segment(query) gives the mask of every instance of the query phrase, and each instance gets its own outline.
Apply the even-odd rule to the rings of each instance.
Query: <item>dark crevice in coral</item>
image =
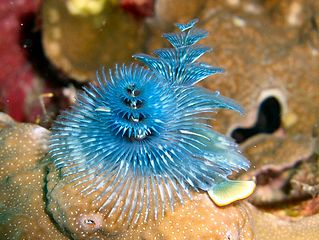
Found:
[[[279,101],[274,97],[272,96],[265,99],[260,105],[257,120],[255,124],[249,128],[237,128],[231,133],[231,137],[235,139],[237,143],[241,143],[245,141],[249,138],[261,133],[266,133],[270,134],[278,130],[281,124],[281,117],[280,119],[281,111],[281,107]]]
[[[27,60],[36,76],[43,82],[43,93],[52,92],[52,96],[50,99],[50,104],[46,105],[48,108],[46,112],[43,112],[43,116],[39,116],[40,120],[39,125],[46,127],[50,127],[54,118],[56,117],[60,110],[68,107],[70,103],[69,99],[64,95],[62,90],[69,87],[71,85],[78,89],[80,89],[83,85],[68,77],[61,71],[55,67],[45,55],[42,43],[42,38],[41,25],[37,14],[33,13],[24,14],[20,19],[21,25],[21,30],[19,40],[21,48]]]
[[[38,20],[38,16],[33,13],[29,13],[31,14],[26,14],[21,18],[22,28],[20,39],[21,48],[24,49],[26,55],[35,72],[44,80],[54,87],[61,87],[68,86],[70,81],[77,87],[81,87],[81,84],[78,83],[65,75],[54,66],[50,62],[45,55],[44,50],[42,44],[42,38],[41,25]]]
[[[51,222],[56,228],[57,230],[62,232],[65,236],[71,239],[72,239],[72,237],[71,233],[67,231],[67,229],[61,227],[54,218],[53,214],[50,210],[49,205],[50,203],[48,197],[49,192],[48,189],[49,179],[50,175],[49,177],[50,170],[52,173],[52,169],[50,169],[50,165],[49,165],[51,160],[47,154],[43,159],[41,163],[47,166],[43,167],[44,171],[43,180],[44,183],[42,188],[43,192],[43,201],[45,205],[44,210]],[[57,184],[56,182],[55,187]],[[54,186],[53,189],[55,188]]]
[[[319,31],[318,24],[316,20],[315,16],[311,16],[310,20],[312,29],[317,32]]]
[[[306,205],[302,206],[301,203],[315,198],[318,194],[318,182],[315,175],[318,171],[318,154],[313,154],[305,158],[297,160],[294,164],[281,169],[269,167],[269,169],[265,168],[256,175],[256,180],[257,188],[263,187],[264,189],[263,193],[260,191],[249,200],[252,204],[265,211],[270,211],[282,209],[292,209],[298,206],[302,208],[307,206]],[[315,215],[318,211],[318,209],[312,209]],[[304,174],[306,170],[308,174]],[[271,193],[271,199],[269,197]]]

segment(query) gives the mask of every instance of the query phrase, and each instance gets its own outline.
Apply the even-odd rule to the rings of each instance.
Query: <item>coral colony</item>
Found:
[[[136,59],[144,63],[146,67],[133,64],[118,66],[106,76],[103,68],[101,76],[97,73],[97,86],[93,84],[80,93],[74,107],[62,113],[53,126],[50,142],[50,154],[56,168],[60,170],[61,177],[78,188],[83,195],[97,194],[95,202],[100,203],[99,210],[108,209],[120,219],[136,222],[142,215],[145,222],[152,215],[156,219],[170,209],[174,211],[174,204],[183,204],[185,197],[192,198],[192,192],[207,192],[217,205],[225,205],[236,200],[244,198],[251,194],[255,185],[250,181],[231,181],[226,178],[235,171],[247,170],[250,164],[240,153],[236,144],[230,139],[216,132],[207,123],[210,114],[215,112],[219,108],[229,109],[242,113],[242,108],[232,100],[222,96],[217,92],[212,92],[194,85],[210,75],[223,72],[223,70],[198,61],[200,57],[211,49],[205,46],[195,44],[209,34],[205,31],[195,28],[196,19],[186,24],[176,24],[180,32],[163,34],[173,48],[154,50],[154,56],[143,54],[133,55]]]

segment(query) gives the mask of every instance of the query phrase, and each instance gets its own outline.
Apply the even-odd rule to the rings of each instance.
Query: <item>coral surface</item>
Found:
[[[315,150],[313,131],[319,119],[319,80],[319,57],[318,16],[319,8],[318,1],[283,1],[226,1],[222,3],[207,1],[201,5],[190,1],[187,10],[181,7],[179,12],[169,11],[182,4],[178,1],[158,1],[155,9],[162,9],[156,14],[158,22],[153,23],[160,28],[153,28],[153,34],[148,42],[151,49],[164,46],[158,37],[160,32],[170,28],[169,21],[180,21],[188,16],[200,16],[202,27],[209,30],[211,35],[205,40],[217,47],[212,58],[203,57],[210,64],[221,64],[226,70],[227,81],[222,77],[218,77],[211,81],[206,81],[202,84],[211,89],[218,89],[223,94],[237,100],[245,109],[246,115],[242,117],[227,111],[220,112],[212,123],[215,129],[226,133],[234,138],[240,143],[244,154],[251,162],[253,167],[248,171],[248,177],[256,176],[257,182],[257,191],[252,200],[255,204],[267,205],[268,209],[281,202],[284,209],[286,199],[297,200],[297,205],[305,197],[303,193],[297,194],[297,190],[303,183],[314,187],[319,181],[312,177],[297,180],[292,176],[296,170],[301,175],[309,175],[309,171],[317,171],[317,163],[309,162]],[[300,162],[307,162],[307,171]],[[190,14],[190,9],[199,11]],[[308,194],[308,200],[314,197]],[[274,178],[274,173],[281,176]]]
[[[45,53],[56,66],[73,78],[83,82],[94,78],[96,69],[101,65],[112,66],[117,62],[122,62],[130,60],[132,54],[141,51],[143,42],[146,35],[146,31],[143,27],[143,22],[139,21],[129,14],[123,11],[118,1],[105,1],[100,10],[88,15],[73,14],[67,6],[68,1],[60,0],[44,0],[42,15],[43,21],[43,42]],[[130,8],[129,3],[124,3],[126,7]],[[80,1],[71,1],[74,2],[82,2]]]
[[[1,191],[0,202],[0,239],[62,239],[67,239],[57,228],[45,210],[46,205],[44,188],[45,184],[46,165],[43,161],[47,150],[47,143],[49,131],[39,126],[30,124],[16,123],[5,114],[0,114],[0,121],[1,125],[0,136],[0,187]]]

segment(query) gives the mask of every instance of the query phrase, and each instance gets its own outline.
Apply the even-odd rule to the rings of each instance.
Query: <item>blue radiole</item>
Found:
[[[99,204],[99,210],[109,209],[111,214],[117,214],[119,221],[136,222],[142,217],[146,221],[152,216],[156,219],[167,211],[174,211],[175,204],[184,204],[185,197],[190,199],[195,192],[207,193],[217,205],[225,205],[251,194],[255,186],[253,181],[234,181],[227,178],[232,172],[249,169],[249,163],[242,155],[233,140],[214,131],[207,122],[219,107],[243,113],[243,109],[235,102],[217,92],[212,92],[194,85],[212,74],[223,73],[222,69],[197,61],[200,57],[212,49],[195,43],[207,36],[207,32],[195,27],[196,19],[186,24],[176,24],[180,32],[163,34],[173,48],[155,50],[153,55],[139,54],[132,56],[143,63],[146,67],[133,64],[118,66],[107,76],[104,70],[97,74],[97,84],[92,84],[78,95],[76,102],[72,108],[63,112],[54,123],[50,140],[50,156],[55,166],[61,173],[62,178],[67,179],[68,183],[78,186],[83,196],[98,193],[95,200]]]

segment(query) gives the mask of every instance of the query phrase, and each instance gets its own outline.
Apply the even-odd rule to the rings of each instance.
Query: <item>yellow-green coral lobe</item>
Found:
[[[208,192],[209,195],[212,200],[216,205],[220,206],[224,206],[236,201],[239,200],[249,197],[254,191],[256,187],[256,185],[254,181],[236,181],[228,180],[215,185]]]

